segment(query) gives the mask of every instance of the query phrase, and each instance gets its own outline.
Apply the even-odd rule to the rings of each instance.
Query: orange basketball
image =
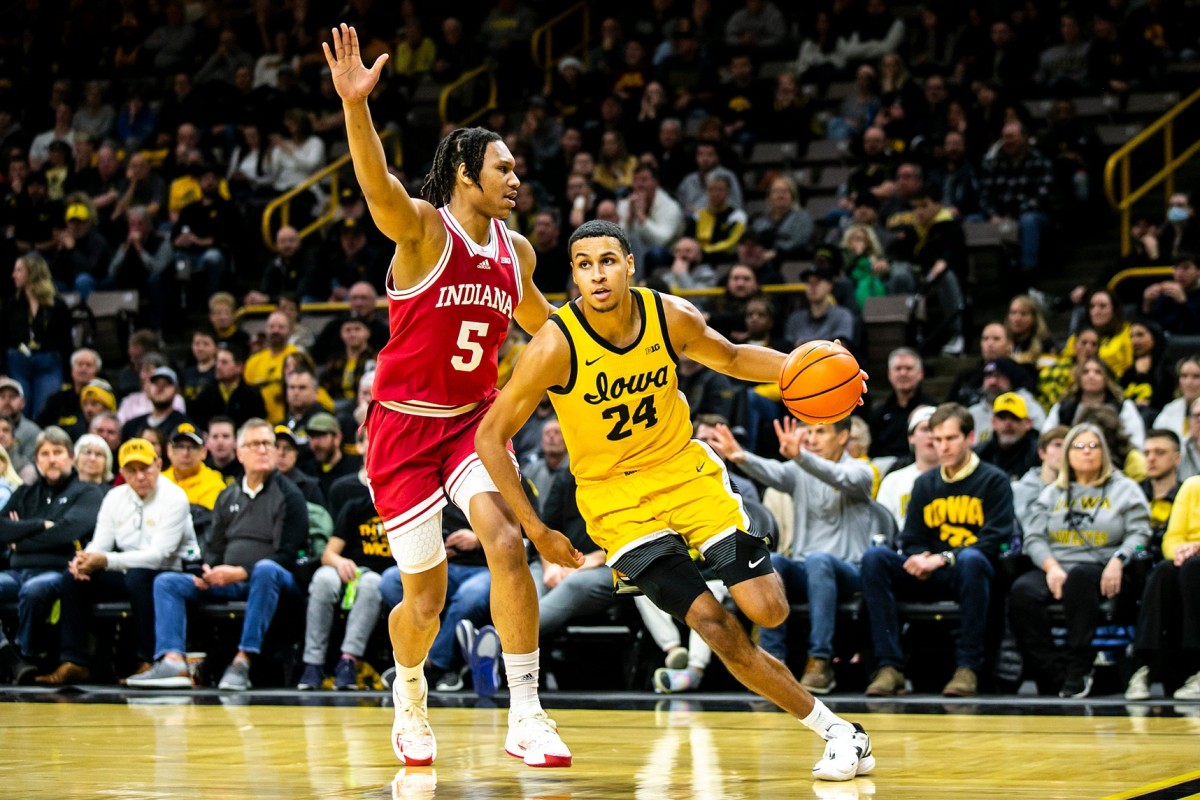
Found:
[[[782,369],[779,381],[783,403],[793,415],[805,422],[815,424],[836,422],[845,418],[855,409],[864,390],[860,367],[853,355],[840,344],[824,340],[814,340],[800,346],[789,355]]]

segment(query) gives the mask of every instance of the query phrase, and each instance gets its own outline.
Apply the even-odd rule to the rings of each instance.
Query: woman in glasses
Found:
[[[1128,588],[1125,567],[1150,536],[1150,508],[1137,483],[1114,468],[1102,430],[1091,424],[1079,424],[1069,430],[1064,442],[1064,456],[1057,480],[1043,490],[1031,509],[1024,535],[1024,551],[1039,569],[1028,571],[1014,582],[1009,599],[1010,623],[1031,672],[1041,687],[1056,687],[1060,697],[1086,697],[1091,690],[1093,654],[1090,644],[1101,617],[1102,600],[1120,596],[1136,602],[1138,591]],[[1050,606],[1061,602],[1068,635],[1065,649],[1054,647]]]
[[[1100,356],[1092,356],[1079,361],[1072,373],[1072,386],[1051,408],[1041,429],[1046,430],[1060,424],[1073,425],[1080,420],[1080,415],[1086,407],[1109,406],[1118,414],[1122,428],[1136,448],[1142,448],[1145,437],[1145,423],[1135,403],[1125,397],[1124,392],[1115,375]]]

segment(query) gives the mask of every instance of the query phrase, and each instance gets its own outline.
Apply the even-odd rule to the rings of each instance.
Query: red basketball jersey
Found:
[[[420,283],[408,289],[395,288],[390,268],[386,280],[389,309],[390,339],[378,356],[373,389],[373,399],[412,407],[416,414],[421,408],[435,416],[454,412],[458,407],[480,402],[496,389],[498,353],[514,309],[521,302],[521,269],[507,229],[500,220],[492,220],[489,241],[482,247],[472,240],[445,207],[438,209],[447,232],[445,249],[433,270]]]

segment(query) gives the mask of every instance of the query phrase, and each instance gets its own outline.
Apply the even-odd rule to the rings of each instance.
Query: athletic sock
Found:
[[[542,711],[538,694],[540,649],[535,649],[532,653],[516,654],[502,653],[510,694],[510,719],[519,719],[536,714]]]
[[[853,725],[841,718],[825,706],[820,699],[814,698],[814,707],[811,713],[800,722],[827,741],[854,732]]]
[[[416,666],[406,667],[395,661],[396,675],[393,681],[393,685],[398,686],[400,695],[405,699],[414,702],[419,701],[424,693],[422,681],[425,659],[422,659]]]

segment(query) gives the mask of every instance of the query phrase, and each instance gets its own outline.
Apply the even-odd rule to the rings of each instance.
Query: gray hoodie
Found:
[[[1024,534],[1024,551],[1039,568],[1051,555],[1066,569],[1082,564],[1104,565],[1117,553],[1131,559],[1138,545],[1146,546],[1151,531],[1149,503],[1138,484],[1120,472],[1114,472],[1103,485],[1085,487],[1073,482],[1067,490],[1050,485],[1043,490],[1031,508]]]
[[[872,508],[871,492],[873,477],[870,463],[845,455],[836,463],[803,450],[796,459],[784,462],[765,459],[747,451],[741,467],[753,479],[791,495],[795,510],[790,556],[800,561],[810,552],[826,552],[846,562],[859,564],[866,549],[871,545],[876,518]]]
[[[1019,480],[1012,483],[1015,516],[1022,529],[1027,529],[1034,503],[1042,492],[1048,485],[1041,478],[1041,465],[1031,467]]]

